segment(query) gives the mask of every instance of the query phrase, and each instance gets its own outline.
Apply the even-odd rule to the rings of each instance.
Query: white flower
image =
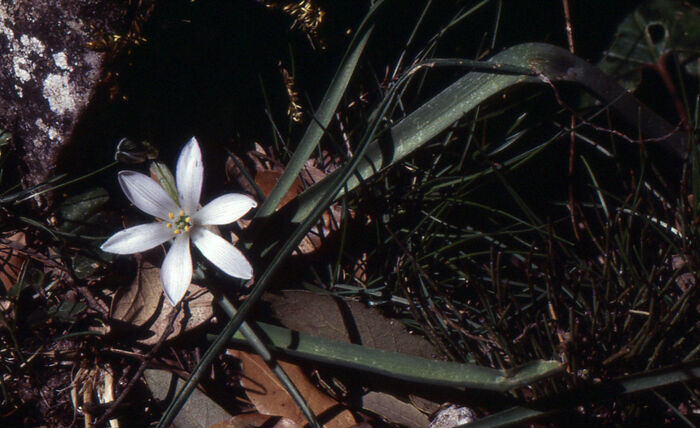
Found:
[[[146,175],[131,171],[121,171],[118,175],[119,182],[127,198],[138,208],[162,221],[135,226],[116,233],[101,246],[102,251],[119,254],[130,254],[145,251],[172,239],[172,244],[161,266],[161,280],[164,292],[171,304],[175,305],[181,300],[190,284],[193,270],[190,252],[190,238],[203,255],[226,274],[237,278],[250,279],[253,272],[252,267],[240,251],[227,241],[204,227],[208,225],[222,225],[234,222],[256,206],[256,202],[248,196],[240,194],[226,194],[215,199],[202,208],[198,208],[203,178],[203,167],[200,148],[193,137],[183,149],[178,160],[176,169],[177,203],[168,195],[161,185]]]

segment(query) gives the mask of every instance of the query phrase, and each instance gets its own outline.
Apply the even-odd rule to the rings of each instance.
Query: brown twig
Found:
[[[144,357],[137,371],[119,396],[99,419],[95,422],[94,426],[99,427],[109,420],[109,418],[124,400],[130,391],[141,377],[153,356],[157,354],[162,345],[174,330],[174,323],[183,305],[182,301],[172,308],[168,316],[168,326],[155,345]]]
[[[413,256],[398,238],[388,225],[385,225],[385,228],[404,255],[409,261],[415,270],[433,289],[438,289],[430,277],[417,262]],[[458,356],[451,350],[459,351],[460,349],[449,336],[449,332],[444,329],[444,340],[439,339],[437,335],[429,328],[425,328],[426,332],[449,358],[454,361],[459,361]],[[431,311],[435,318],[447,318],[438,308],[421,300],[420,310],[424,315],[422,318],[430,325],[429,320]],[[407,297],[411,306],[415,310],[413,298],[407,294]],[[399,270],[397,264],[397,277],[403,282],[403,276]],[[407,293],[411,292],[410,287],[404,285],[404,289]],[[415,294],[421,299],[420,293]],[[448,348],[447,344],[451,345]]]
[[[669,73],[667,65],[668,54],[661,56],[661,57],[657,63],[652,66],[652,69],[658,73],[674,103],[674,106],[680,118],[683,128],[685,132],[690,132],[689,121],[686,111],[673,79]]]
[[[105,303],[95,298],[93,294],[87,286],[82,285],[75,287],[78,292],[87,302],[87,306],[98,313],[106,317],[108,316],[109,312],[109,308],[105,304]]]
[[[614,129],[611,129],[597,125],[586,120],[578,114],[576,119],[581,123],[597,131],[607,133],[618,137],[630,143],[637,144],[662,142],[667,140],[679,131],[683,126],[683,122],[680,123],[666,134],[658,137],[634,139],[622,132]],[[545,75],[540,73],[538,77],[552,88],[556,101],[561,107],[570,112],[576,114],[575,110],[563,101],[558,90],[550,78]]]
[[[571,17],[569,4],[569,0],[562,0],[563,9],[566,23],[566,29],[567,39],[569,47],[570,54],[575,54],[574,44],[573,37],[573,31],[571,21]]]
[[[573,178],[575,154],[575,140],[576,116],[571,113],[570,122],[570,139],[569,152],[568,175],[568,189],[569,197],[568,206],[570,213],[571,226],[576,240],[580,240],[577,224],[573,186]],[[569,50],[572,55],[575,55],[570,9],[568,0],[562,0],[563,9],[565,18],[566,26],[565,24]]]
[[[17,251],[17,252],[37,261],[49,267],[55,268],[63,271],[69,274],[69,270],[62,264],[57,262],[51,258],[30,247],[26,245],[22,245],[12,241],[0,237],[0,242],[3,246],[10,247],[13,251]]]

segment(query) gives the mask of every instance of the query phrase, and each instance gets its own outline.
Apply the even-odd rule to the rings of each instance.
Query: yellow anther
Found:
[[[171,220],[175,218],[173,217],[175,217],[173,213],[169,213],[168,215]]]
[[[191,223],[191,219],[190,217],[186,217],[185,220],[187,223]]]
[[[176,235],[180,233],[180,230],[179,229],[175,229],[174,232],[175,236]]]
[[[179,214],[180,216],[184,216],[185,214],[184,210],[180,210]]]
[[[190,226],[188,225],[187,224],[184,228],[184,229],[186,232],[190,230]]]
[[[168,228],[172,228],[172,224],[171,223],[167,223],[166,226]]]

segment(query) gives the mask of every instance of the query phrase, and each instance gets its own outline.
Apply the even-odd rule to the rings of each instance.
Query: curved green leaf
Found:
[[[503,392],[531,384],[537,380],[559,374],[563,369],[561,362],[538,360],[507,371],[489,368],[476,365],[426,359],[410,355],[371,348],[308,335],[284,328],[257,322],[257,326],[267,337],[271,351],[285,355],[300,357],[329,364],[346,367],[426,385],[442,385]],[[231,341],[240,344],[247,343],[245,334],[237,332]]]
[[[307,160],[319,143],[338,106],[361,55],[373,31],[373,26],[364,21],[357,34],[351,43],[349,53],[342,62],[313,118],[292,157],[285,167],[284,172],[266,200],[256,212],[255,217],[265,217],[273,213],[284,196],[297,178]],[[362,26],[369,25],[367,29],[362,32]]]
[[[542,78],[526,75],[499,74],[492,72],[472,72],[461,78],[392,127],[389,139],[372,142],[358,168],[356,176],[349,179],[344,188],[346,192],[352,190],[363,180],[367,180],[379,171],[396,163],[448,128],[456,121],[493,96],[515,86],[523,84],[546,84]],[[637,125],[643,137],[650,139],[665,139],[662,144],[676,157],[685,157],[687,143],[685,136],[639,101],[598,68],[556,46],[540,43],[529,43],[512,47],[492,57],[489,61],[514,67],[527,68],[553,82],[566,82],[577,83],[616,112],[630,124]],[[340,172],[336,172],[317,183],[299,196],[299,202],[295,212],[291,214],[292,223],[298,223],[305,218]]]
[[[510,426],[516,424],[522,424],[536,418],[555,412],[572,408],[585,401],[596,402],[613,399],[619,396],[666,386],[677,383],[697,380],[700,376],[700,368],[696,363],[668,369],[658,370],[637,375],[633,375],[608,381],[586,389],[567,391],[530,407],[516,406],[491,415],[471,423],[459,426],[458,428],[470,428],[477,427],[492,428]]]

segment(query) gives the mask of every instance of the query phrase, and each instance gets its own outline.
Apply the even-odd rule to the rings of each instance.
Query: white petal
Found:
[[[183,210],[189,215],[195,212],[199,204],[203,178],[203,166],[201,152],[197,140],[193,137],[185,146],[182,151],[178,160],[176,168],[176,181],[178,192],[178,199]]]
[[[169,213],[177,213],[179,209],[173,200],[169,197],[165,191],[156,181],[145,175],[134,171],[121,171],[118,175],[119,182],[127,198],[137,207],[141,210],[155,217],[167,219]]]
[[[192,218],[196,224],[209,225],[220,225],[232,223],[240,218],[244,215],[252,208],[257,206],[256,202],[251,198],[242,194],[225,194],[213,200],[199,210]]]
[[[117,254],[132,254],[148,250],[170,239],[174,236],[172,230],[167,228],[164,222],[153,223],[140,225],[129,228],[116,233],[99,247],[104,251]]]
[[[161,280],[164,292],[170,303],[174,306],[182,299],[191,281],[193,269],[190,252],[189,237],[187,234],[182,234],[175,239],[165,258],[161,267]]]
[[[204,256],[225,273],[231,276],[243,279],[251,279],[253,271],[252,267],[242,253],[231,244],[222,238],[203,228],[199,227],[194,229],[192,235],[192,239],[194,243]]]

